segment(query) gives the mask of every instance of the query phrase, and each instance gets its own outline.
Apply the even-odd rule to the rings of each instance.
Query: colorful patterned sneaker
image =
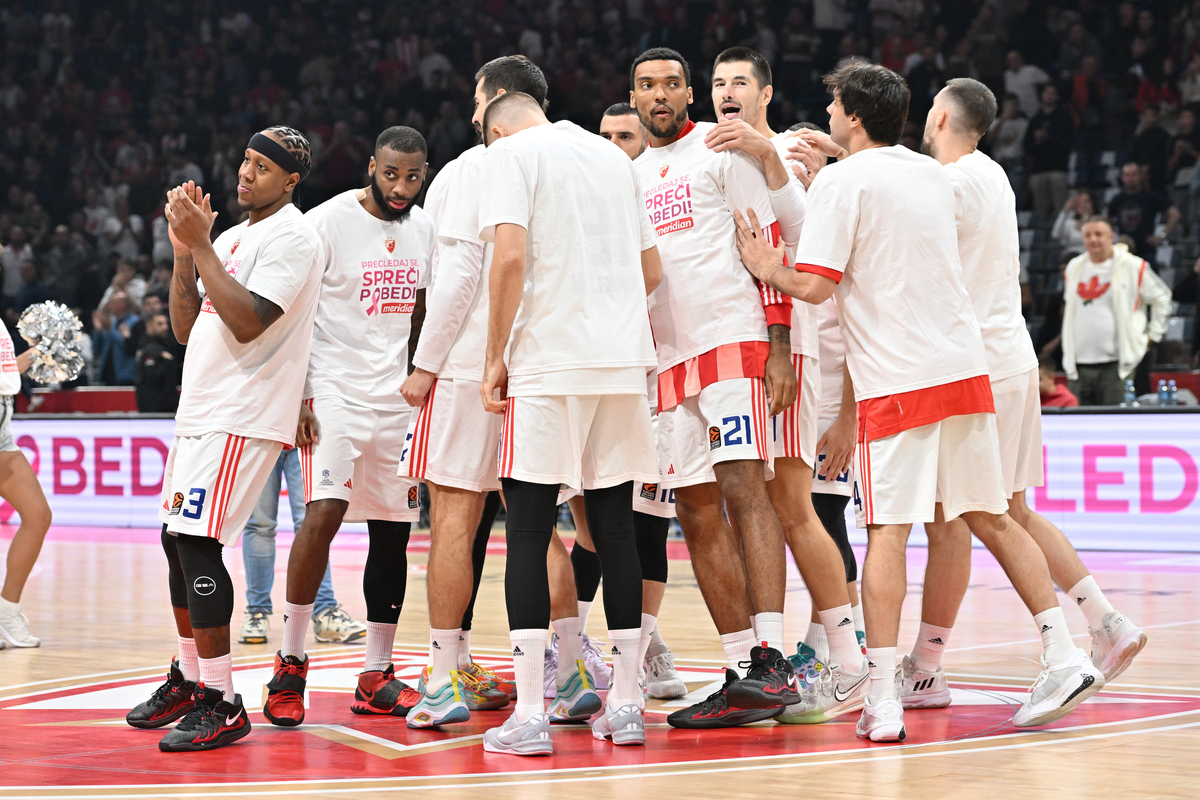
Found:
[[[896,669],[896,695],[901,702],[904,709],[927,709],[948,707],[951,703],[951,695],[943,668],[939,666],[934,672],[927,672],[920,669],[910,655],[905,655]]]
[[[596,691],[594,680],[587,670],[583,660],[576,660],[576,669],[561,683],[556,683],[556,695],[547,712],[551,723],[572,722],[586,720],[602,708],[602,702]]]
[[[196,683],[185,680],[179,668],[178,661],[172,660],[166,681],[153,691],[149,699],[136,706],[126,716],[127,723],[136,728],[146,729],[162,727],[190,713],[195,707],[193,696],[196,689]]]
[[[419,702],[411,708],[407,716],[407,727],[416,729],[427,728],[448,724],[468,721],[471,715],[465,701],[460,674],[457,670],[451,670],[449,682],[430,694],[427,684],[421,683],[421,696]]]
[[[597,640],[591,640],[585,632],[582,636],[584,660],[588,671],[593,677],[596,690],[608,690],[611,686],[612,669],[604,660],[601,649],[605,644]]]
[[[798,683],[792,664],[777,650],[764,645],[751,648],[751,659],[738,665],[747,668],[746,676],[728,687],[728,701],[730,706],[740,708],[779,708],[798,702],[800,698]]]
[[[363,715],[385,715],[405,717],[420,700],[420,693],[395,677],[393,664],[388,664],[384,670],[365,671],[359,674],[354,700],[351,706],[352,713]]]
[[[786,658],[792,664],[797,680],[801,693],[816,682],[822,671],[826,669],[826,665],[818,659],[815,650],[801,641],[797,643],[797,653]]]
[[[867,738],[874,742],[902,742],[906,737],[903,719],[903,707],[897,699],[888,697],[874,705],[864,704],[860,718],[856,726],[856,735],[860,738]]]
[[[458,673],[462,682],[464,699],[470,711],[498,710],[505,707],[511,702],[508,693],[500,689],[493,682],[477,677],[472,673],[459,669]]]
[[[302,723],[305,715],[304,696],[309,661],[307,654],[302,662],[294,655],[284,656],[278,651],[275,658],[275,670],[271,681],[267,684],[268,696],[263,708],[263,715],[273,724],[285,727],[293,727]]]
[[[247,611],[240,630],[238,641],[244,644],[266,644],[268,640],[269,624],[269,615],[264,612],[251,612]]]
[[[611,740],[616,746],[645,745],[645,728],[642,709],[637,704],[627,704],[615,709],[605,708],[604,712],[592,724],[592,733],[596,740]]]
[[[644,693],[654,699],[675,699],[687,695],[687,686],[675,670],[672,651],[664,644],[656,645],[651,644],[647,650],[643,665]]]
[[[558,661],[557,637],[552,635],[548,646],[544,653],[544,699],[553,699],[557,696],[556,681]]]
[[[165,752],[182,752],[214,749],[231,744],[247,735],[252,729],[240,695],[235,694],[231,701],[226,701],[221,690],[209,688],[199,683],[195,693],[195,708],[159,741],[159,750]]]
[[[689,707],[672,713],[666,720],[671,727],[690,729],[725,728],[766,720],[776,717],[783,711],[782,707],[764,709],[760,708],[749,709],[733,707],[728,703],[727,689],[739,679],[736,671],[726,668],[724,686],[704,700]]]
[[[514,713],[502,726],[486,731],[483,739],[485,751],[490,752],[530,756],[553,755],[553,744],[549,719],[545,714],[534,714],[528,721],[520,722]]]
[[[788,724],[817,724],[860,709],[865,701],[869,673],[865,658],[861,663],[861,672],[851,673],[839,665],[832,664],[822,671],[815,683],[803,692],[797,702],[789,706],[778,718],[780,722]]]
[[[1030,698],[1014,715],[1013,724],[1017,727],[1033,727],[1048,724],[1066,716],[1077,706],[1103,688],[1105,680],[1102,672],[1094,666],[1086,652],[1078,647],[1071,658],[1061,664],[1046,665],[1031,688]]]
[[[863,631],[856,630],[856,637],[858,642],[860,646],[860,649],[864,657],[866,656],[866,645],[865,632]]]
[[[1147,644],[1147,635],[1126,617],[1115,610],[1105,615],[1099,628],[1093,631],[1089,628],[1092,639],[1091,661],[1104,675],[1106,682],[1112,681],[1129,667],[1134,659]]]
[[[492,686],[498,690],[506,693],[511,701],[516,699],[516,686],[515,682],[503,678],[491,669],[484,667],[476,662],[472,662],[459,670],[470,675],[483,682]]]
[[[313,616],[312,620],[314,636],[317,642],[324,643],[350,643],[363,639],[366,635],[366,626],[348,615],[339,605],[323,610]]]

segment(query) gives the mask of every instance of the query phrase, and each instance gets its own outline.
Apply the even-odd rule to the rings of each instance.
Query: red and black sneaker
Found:
[[[231,744],[247,735],[252,729],[240,695],[234,694],[232,701],[225,701],[223,691],[206,687],[200,682],[195,693],[195,708],[172,730],[159,741],[159,750],[165,752],[180,752],[208,750]]]
[[[155,689],[148,700],[141,703],[131,710],[126,717],[127,723],[136,728],[148,729],[161,727],[171,723],[192,711],[195,706],[193,695],[196,689],[196,683],[184,679],[177,660],[172,660],[166,682]]]
[[[271,681],[267,684],[268,696],[263,708],[263,714],[274,725],[288,727],[296,726],[302,723],[305,715],[304,694],[309,661],[306,655],[303,661],[292,655],[283,657],[278,651],[275,660],[275,671]]]
[[[747,674],[728,688],[728,701],[731,706],[744,709],[780,708],[800,701],[799,684],[792,664],[777,650],[766,646],[765,641],[762,646],[752,647],[750,662],[741,662],[739,666],[747,667]]]
[[[692,729],[735,727],[741,725],[771,719],[782,713],[784,707],[770,708],[741,708],[731,706],[727,695],[729,688],[739,680],[736,672],[727,668],[723,687],[703,701],[671,714],[666,721],[673,727]]]
[[[395,677],[393,665],[389,663],[385,670],[366,671],[359,674],[355,697],[351,707],[353,713],[363,715],[389,715],[403,717],[420,701],[420,693]]]

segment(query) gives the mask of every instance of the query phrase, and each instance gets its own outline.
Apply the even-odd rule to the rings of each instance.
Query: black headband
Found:
[[[261,133],[255,133],[251,138],[247,147],[260,153],[289,173],[298,173],[302,182],[308,175],[310,170],[305,166],[281,145],[273,139]]]

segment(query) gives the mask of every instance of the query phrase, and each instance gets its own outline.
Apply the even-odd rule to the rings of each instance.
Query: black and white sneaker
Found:
[[[180,752],[208,750],[232,744],[250,733],[251,726],[240,695],[234,694],[232,701],[225,701],[223,691],[206,687],[200,682],[195,693],[195,708],[181,720],[179,724],[159,741],[159,750],[165,752]]]
[[[728,689],[728,701],[731,707],[744,709],[765,708],[781,708],[798,702],[800,698],[799,685],[793,665],[776,649],[764,645],[752,647],[750,662],[742,662],[738,665],[747,667],[747,675],[734,683]]]
[[[193,695],[196,689],[196,683],[185,680],[177,660],[172,660],[166,681],[154,690],[149,699],[139,704],[126,715],[126,722],[135,728],[148,729],[163,727],[181,718],[193,710],[195,706]]]

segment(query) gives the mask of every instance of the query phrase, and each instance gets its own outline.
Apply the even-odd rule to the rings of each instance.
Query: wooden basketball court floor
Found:
[[[175,644],[157,530],[55,527],[22,599],[42,648],[0,651],[0,798],[141,797],[402,796],[414,791],[469,798],[523,797],[790,796],[889,798],[1021,797],[1025,798],[1196,797],[1200,775],[1200,556],[1156,553],[1083,553],[1084,559],[1115,604],[1147,630],[1151,642],[1129,671],[1076,713],[1045,730],[1016,730],[1009,721],[1038,670],[1039,643],[1031,621],[992,558],[976,550],[972,585],[945,658],[955,701],[950,709],[906,713],[908,739],[902,745],[871,745],[854,738],[855,714],[818,726],[783,726],[772,723],[721,731],[677,731],[664,724],[671,707],[650,700],[646,748],[616,748],[592,739],[586,727],[557,728],[553,758],[526,759],[483,752],[481,732],[503,720],[509,711],[476,713],[470,722],[435,731],[409,731],[401,719],[355,717],[348,708],[363,652],[362,645],[313,645],[308,717],[300,729],[274,729],[259,712],[273,654],[280,640],[281,613],[275,613],[269,645],[234,645],[235,679],[256,728],[235,746],[207,753],[161,754],[156,747],[160,732],[135,730],[123,724],[124,713],[160,683]],[[721,650],[681,544],[671,544],[671,576],[660,625],[695,700],[712,692],[721,673]],[[417,531],[410,549],[407,601],[400,622],[395,659],[399,675],[413,683],[424,661],[427,633],[424,569],[429,537]],[[503,595],[504,541],[497,535],[480,593],[473,636],[477,658],[504,671],[507,642]],[[332,551],[335,590],[351,615],[364,619],[360,583],[367,542],[362,534],[342,534]],[[917,625],[925,552],[912,547],[901,649],[910,645]],[[794,567],[790,567],[786,636],[793,643],[804,631],[810,603]],[[281,610],[289,537],[281,533],[274,598]],[[238,591],[238,625],[244,584],[239,551],[226,554]],[[1082,615],[1067,606],[1067,618],[1083,647],[1090,645]],[[604,639],[603,605],[596,603],[588,632]]]

